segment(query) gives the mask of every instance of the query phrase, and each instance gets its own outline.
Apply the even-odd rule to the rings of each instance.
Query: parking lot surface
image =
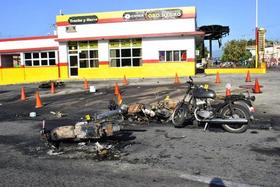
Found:
[[[230,186],[252,185],[263,186],[278,186],[280,182],[279,172],[280,166],[280,127],[279,123],[280,99],[279,86],[280,79],[278,71],[271,71],[264,75],[251,75],[253,79],[258,78],[262,87],[262,94],[256,94],[256,100],[254,104],[256,108],[255,121],[245,133],[239,134],[232,134],[224,131],[220,128],[210,126],[205,133],[202,127],[188,125],[184,128],[175,128],[169,123],[154,123],[147,124],[127,123],[120,134],[115,137],[100,140],[101,144],[114,146],[113,156],[103,159],[98,158],[89,151],[95,142],[80,146],[76,143],[61,143],[58,155],[47,154],[50,150],[40,138],[40,130],[44,119],[48,129],[64,125],[72,125],[87,114],[101,113],[108,110],[108,102],[114,98],[114,87],[115,81],[99,81],[91,80],[89,85],[94,85],[97,89],[96,94],[83,91],[83,83],[79,81],[65,82],[65,87],[57,89],[55,94],[50,94],[49,89],[39,89],[44,107],[36,110],[34,94],[38,88],[38,84],[24,84],[28,98],[28,101],[20,101],[20,85],[2,86],[0,92],[0,171],[1,185],[8,186],[106,186],[208,186],[212,183]],[[129,80],[129,86],[120,86],[124,103],[132,103],[139,102],[148,105],[163,99],[167,96],[177,101],[184,95],[186,78],[181,77],[181,85],[174,85],[174,79],[137,79]],[[218,85],[214,84],[215,76],[198,75],[193,78],[196,83],[207,84],[219,94],[224,96],[226,83],[230,83],[232,87],[232,92],[241,92],[240,86],[253,83],[245,83],[245,75],[221,75],[222,83]],[[59,118],[51,113],[51,111],[65,113],[63,117]],[[29,117],[30,112],[36,112],[36,118]]]

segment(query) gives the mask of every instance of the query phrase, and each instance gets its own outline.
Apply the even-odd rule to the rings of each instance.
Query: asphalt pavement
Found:
[[[205,133],[202,128],[191,125],[178,129],[169,124],[154,123],[142,125],[132,123],[117,136],[110,139],[100,140],[101,144],[114,146],[113,157],[100,160],[93,155],[89,150],[94,145],[94,141],[85,146],[81,146],[76,143],[64,143],[60,146],[59,155],[48,155],[49,149],[40,138],[39,132],[42,125],[42,120],[46,120],[46,126],[50,129],[62,125],[71,125],[87,114],[106,112],[108,103],[114,96],[114,83],[118,81],[120,86],[124,102],[129,103],[140,102],[148,105],[168,96],[173,99],[178,100],[184,95],[186,77],[180,77],[181,85],[174,85],[174,79],[129,79],[129,86],[122,86],[122,80],[88,80],[90,84],[98,89],[96,93],[84,92],[82,81],[67,81],[64,88],[58,88],[55,94],[51,94],[49,89],[39,89],[37,84],[24,84],[28,101],[19,101],[21,85],[0,86],[0,175],[2,186],[110,186],[227,186],[278,186],[279,182],[280,154],[279,113],[280,109],[279,90],[279,71],[271,71],[264,75],[251,75],[252,79],[258,78],[262,88],[263,93],[255,95],[257,99],[254,103],[256,109],[255,120],[250,129],[241,134],[232,134],[225,132],[220,127],[210,127]],[[230,82],[233,92],[247,91],[238,87],[244,85],[251,85],[255,82],[245,83],[245,75],[221,75],[222,84],[214,84],[215,76],[198,75],[193,78],[196,83],[207,84],[220,95],[225,95],[225,85]],[[34,93],[39,90],[44,107],[36,110]],[[51,111],[65,113],[61,119],[51,113]],[[30,112],[36,112],[37,116],[33,118],[29,117]]]

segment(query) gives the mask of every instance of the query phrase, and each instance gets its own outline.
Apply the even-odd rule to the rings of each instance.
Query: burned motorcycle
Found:
[[[41,132],[41,137],[48,142],[48,145],[57,147],[61,141],[69,140],[76,141],[95,140],[106,137],[112,136],[116,134],[120,131],[119,119],[118,115],[122,113],[120,109],[112,111],[105,112],[95,116],[86,115],[82,121],[78,122],[74,125],[70,125],[57,127],[51,130],[47,130],[45,126],[45,121],[43,121],[43,126]],[[115,118],[118,117],[118,119]]]
[[[212,90],[204,88],[194,84],[192,79],[190,76],[190,81],[187,82],[187,90],[182,100],[177,105],[171,117],[172,122],[175,127],[182,127],[185,121],[190,120],[195,120],[199,122],[205,124],[204,129],[205,131],[209,123],[210,124],[220,124],[227,131],[233,133],[241,133],[246,131],[250,123],[253,118],[253,113],[254,109],[252,103],[252,102],[256,98],[252,97],[246,97],[243,95],[235,95],[227,96],[222,102],[216,103],[215,102],[216,93]]]

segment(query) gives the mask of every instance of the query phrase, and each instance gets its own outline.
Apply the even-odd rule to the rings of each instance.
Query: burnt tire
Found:
[[[179,128],[184,126],[184,122],[185,122],[188,111],[188,109],[187,105],[183,104],[180,104],[180,102],[176,107],[171,117],[171,120],[174,126],[174,127]]]
[[[231,107],[233,111],[232,113],[230,109],[228,104],[227,106],[226,106],[222,109],[221,114],[224,118],[228,118],[230,117],[246,119],[248,120],[248,123],[244,124],[224,124],[222,125],[223,129],[231,133],[242,133],[246,131],[248,129],[250,121],[250,114],[248,110],[248,109],[241,105],[237,104],[232,104]]]

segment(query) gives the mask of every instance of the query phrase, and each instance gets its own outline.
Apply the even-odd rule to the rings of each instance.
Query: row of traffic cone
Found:
[[[252,89],[253,91],[253,93],[257,94],[262,93],[260,87],[261,87],[259,83],[258,78],[256,78],[255,81],[255,83]],[[220,76],[218,71],[216,74],[216,76],[215,83],[218,84],[222,83],[221,82]],[[249,72],[248,70],[245,80],[245,82],[251,82],[250,70]],[[227,87],[226,90],[226,96],[227,96],[231,95],[230,88]]]
[[[35,107],[38,108],[44,107],[43,106],[40,96],[39,91],[36,91],[35,94],[36,103]],[[20,100],[22,101],[26,101],[27,99],[25,91],[25,89],[23,86],[21,89],[21,96]],[[54,82],[51,82],[51,90],[50,90],[53,95],[55,92],[55,87]]]
[[[38,108],[44,107],[43,106],[40,96],[39,91],[36,91],[35,94],[36,103],[35,107]],[[21,101],[26,101],[27,99],[24,87],[22,87],[21,90]]]
[[[84,81],[84,89],[85,91],[89,90],[89,84],[86,78]],[[128,85],[128,81],[125,75],[124,76],[123,83],[126,87]]]
[[[215,84],[216,83],[217,84],[221,83],[220,75],[218,71],[216,74]],[[251,80],[250,71],[247,71],[246,78],[245,77],[245,82],[251,82]]]
[[[253,93],[257,94],[262,93],[260,87],[261,87],[259,83],[258,78],[257,79],[256,77],[255,82],[253,89]],[[248,70],[246,77],[245,82],[251,82],[250,70],[249,72]]]

